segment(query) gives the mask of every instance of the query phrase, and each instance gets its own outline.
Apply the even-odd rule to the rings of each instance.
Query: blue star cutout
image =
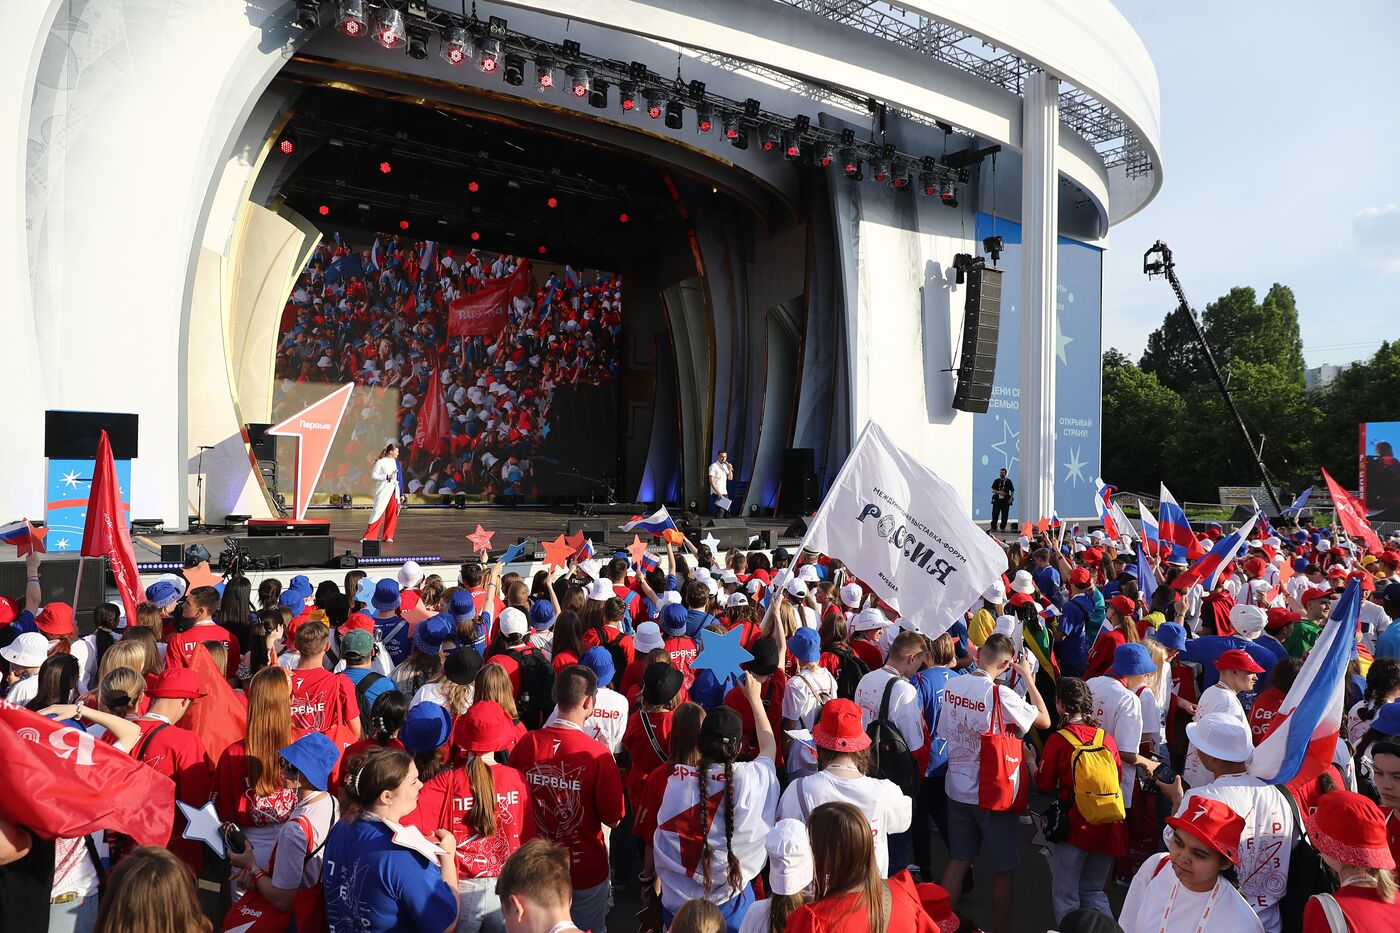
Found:
[[[742,628],[736,628],[722,634],[705,631],[700,635],[701,650],[691,665],[693,670],[710,669],[718,681],[722,682],[731,677],[738,678],[742,673],[741,665],[753,659],[753,655],[741,645]]]
[[[500,560],[501,563],[507,565],[519,559],[525,552],[529,543],[528,541],[523,541],[516,544],[512,545],[505,551]]]

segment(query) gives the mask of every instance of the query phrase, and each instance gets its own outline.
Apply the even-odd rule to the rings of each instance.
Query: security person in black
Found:
[[[1004,532],[1007,526],[1009,511],[1014,499],[1015,488],[1013,482],[1007,475],[1007,469],[1001,469],[998,478],[991,483],[992,497],[992,514],[990,526],[990,530],[999,530]]]

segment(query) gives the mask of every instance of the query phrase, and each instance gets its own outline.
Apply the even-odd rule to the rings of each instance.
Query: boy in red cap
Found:
[[[1231,649],[1222,653],[1214,662],[1220,679],[1202,693],[1194,718],[1197,723],[1212,713],[1224,714],[1238,721],[1249,729],[1248,717],[1239,698],[1239,693],[1251,693],[1263,668],[1243,649]],[[1202,764],[1194,744],[1187,752],[1184,777],[1189,786],[1197,787],[1209,782],[1211,776]]]
[[[132,756],[175,781],[175,799],[195,808],[201,807],[211,799],[213,764],[199,736],[190,730],[176,725],[184,716],[194,699],[204,695],[198,674],[189,668],[172,668],[166,670],[145,693],[152,700],[148,711],[136,721],[142,736],[131,752]],[[199,873],[201,865],[199,842],[182,839],[183,817],[177,815],[168,847]]]

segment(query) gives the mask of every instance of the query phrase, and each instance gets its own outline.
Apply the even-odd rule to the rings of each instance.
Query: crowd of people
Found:
[[[308,577],[213,580],[202,547],[187,551],[186,570],[152,581],[131,620],[113,603],[92,610],[93,633],[80,638],[70,607],[45,599],[41,561],[31,554],[26,592],[0,601],[6,700],[103,738],[172,780],[179,802],[216,807],[229,853],[220,860],[177,819],[167,847],[135,847],[112,833],[46,841],[20,822],[0,820],[0,929],[101,931],[318,930],[743,933],[1012,931],[1031,855],[1047,853],[1055,930],[1319,932],[1397,928],[1395,860],[1400,853],[1400,624],[1400,537],[1371,554],[1325,527],[1256,538],[1212,588],[1170,586],[1184,567],[1138,558],[1130,542],[1048,532],[1004,542],[1006,573],[935,638],[900,619],[838,560],[812,553],[667,548],[655,567],[634,568],[626,554],[583,559],[526,577],[499,564],[464,563],[445,578],[410,562],[380,580],[358,569],[313,587]],[[1248,773],[1253,750],[1282,722],[1281,704],[1346,585],[1364,589],[1339,738],[1327,772],[1273,785]],[[718,636],[736,637],[751,657],[736,676],[698,662]],[[961,909],[978,865],[993,879],[987,917]],[[216,881],[224,902],[212,921],[194,880]],[[614,907],[622,890],[638,892],[641,912]]]
[[[276,360],[278,417],[285,417],[312,400],[295,390],[298,383],[358,385],[319,490],[336,494],[370,491],[369,467],[387,432],[416,454],[403,460],[405,493],[537,496],[533,465],[551,430],[552,404],[559,387],[602,385],[619,378],[622,283],[616,275],[594,272],[587,282],[569,269],[534,282],[528,291],[510,300],[504,328],[488,336],[450,336],[447,311],[451,303],[511,277],[523,259],[381,234],[369,248],[357,247],[338,234],[318,243],[285,306]],[[431,444],[412,446],[425,412],[448,430]],[[446,418],[436,417],[437,399],[445,403]]]

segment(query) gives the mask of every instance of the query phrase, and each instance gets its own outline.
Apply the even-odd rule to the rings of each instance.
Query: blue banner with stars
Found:
[[[63,552],[77,553],[80,549],[87,513],[88,502],[95,461],[90,459],[83,460],[49,459],[46,490],[46,525],[49,530],[46,540],[47,550],[52,553]],[[118,459],[114,463],[121,498],[129,526],[130,518],[131,461]]]
[[[1055,510],[1061,518],[1095,518],[1094,479],[1100,472],[1101,436],[1102,320],[1102,249],[1061,236],[1058,241],[1057,321],[1055,330],[1057,365],[1056,376]],[[982,522],[991,518],[991,484],[1003,467],[1019,485],[1019,419],[1021,260],[1022,229],[1018,223],[977,213],[977,240],[1000,234],[1006,247],[997,266],[1004,271],[998,351],[991,403],[986,413],[973,415],[973,518]],[[1014,504],[1009,512],[1012,521],[1022,517]],[[1034,522],[1040,516],[1025,516]]]

